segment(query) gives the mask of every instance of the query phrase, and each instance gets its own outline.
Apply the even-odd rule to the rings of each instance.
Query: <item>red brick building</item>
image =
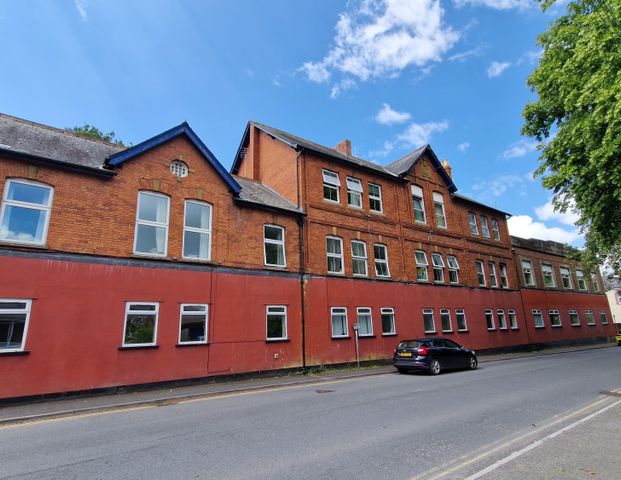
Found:
[[[352,157],[349,141],[331,149],[252,121],[248,124],[230,174],[185,123],[127,149],[0,114],[0,364],[4,375],[0,399],[352,361],[356,358],[353,323],[358,325],[360,359],[388,358],[399,339],[440,333],[479,350],[609,337],[613,332],[604,315],[610,316],[598,275],[599,292],[593,291],[590,272],[583,271],[590,290],[581,289],[576,269],[558,245],[510,238],[505,213],[457,194],[448,165],[442,165],[428,145],[385,167]],[[533,286],[524,277],[523,261],[532,261]],[[562,287],[566,268],[574,275],[572,287]],[[557,283],[549,284],[549,264]],[[580,324],[569,310],[579,309]],[[543,312],[543,327],[536,311]]]

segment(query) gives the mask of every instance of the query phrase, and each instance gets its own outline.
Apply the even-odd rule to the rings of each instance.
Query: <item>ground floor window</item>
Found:
[[[425,333],[434,333],[436,332],[435,328],[435,324],[433,310],[431,309],[424,309],[423,312],[423,317],[424,327]]]
[[[533,319],[535,328],[543,328],[544,326],[544,321],[543,316],[541,310],[535,309],[533,310],[532,311]]]
[[[455,312],[456,317],[457,327],[459,331],[467,331],[467,324],[464,309],[456,309]]]
[[[497,311],[497,315],[499,324],[499,328],[502,330],[506,330],[507,328],[507,323],[504,310],[500,309],[498,310]]]
[[[371,309],[367,307],[358,307],[357,310],[357,314],[358,332],[359,336],[373,336],[373,330]]]
[[[266,306],[266,336],[267,340],[282,340],[287,339],[287,306]]]
[[[489,330],[494,330],[495,328],[494,318],[493,314],[493,310],[489,309],[485,311],[485,316],[487,328]]]
[[[332,307],[331,312],[332,338],[347,337],[348,335],[347,316],[347,312],[346,308],[340,307]]]
[[[585,310],[585,318],[588,326],[589,325],[595,325],[595,318],[592,310]]]
[[[604,325],[608,324],[608,320],[607,315],[605,311],[600,311],[600,321],[602,325]]]
[[[510,324],[511,329],[518,329],[517,317],[516,314],[515,310],[509,308],[508,313]]]
[[[123,346],[131,347],[146,346],[151,346],[156,344],[157,327],[157,322],[159,307],[159,303],[127,302],[126,304],[125,321],[123,339]]]
[[[442,330],[444,332],[452,332],[452,327],[451,323],[450,310],[446,309],[442,309],[441,311],[440,309],[440,315]]]
[[[384,335],[395,335],[396,331],[394,313],[394,308],[381,308],[382,333]]]
[[[181,304],[179,344],[198,344],[207,343],[207,329],[208,305],[204,304]]]
[[[570,324],[573,326],[579,326],[580,322],[579,315],[577,310],[569,310],[568,314],[569,316]]]
[[[0,302],[0,353],[7,352],[23,351],[25,346],[26,336],[31,304],[31,300],[23,300],[1,299]]]
[[[550,310],[549,313],[550,321],[550,325],[553,327],[560,327],[562,326],[561,321],[560,314],[558,310]]]

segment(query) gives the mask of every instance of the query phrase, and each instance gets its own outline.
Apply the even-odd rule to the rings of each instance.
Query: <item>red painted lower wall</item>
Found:
[[[116,266],[80,262],[0,257],[0,298],[33,299],[25,347],[27,355],[0,355],[0,398],[23,396],[190,378],[302,366],[299,278],[190,271],[159,268]],[[122,342],[126,301],[160,302],[156,349],[119,349]],[[205,303],[210,305],[208,329],[209,345],[177,347],[181,303]],[[266,324],[265,307],[270,304],[288,305],[288,342],[266,342]]]

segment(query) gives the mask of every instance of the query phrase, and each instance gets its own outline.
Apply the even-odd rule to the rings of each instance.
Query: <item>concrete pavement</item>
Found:
[[[357,377],[397,373],[392,365],[339,368],[313,368],[306,374],[295,372],[282,375],[272,374],[263,377],[227,380],[216,379],[200,384],[162,388],[143,389],[134,391],[129,386],[127,392],[110,394],[86,395],[16,404],[7,404],[0,407],[0,425],[35,421],[54,418],[109,411],[129,409],[144,406],[163,406],[187,400],[261,390],[267,390],[305,384],[313,384]],[[486,355],[479,355],[480,363],[493,362],[544,355],[553,355],[566,352],[616,347],[613,342],[593,345],[550,348],[532,352],[523,352]]]

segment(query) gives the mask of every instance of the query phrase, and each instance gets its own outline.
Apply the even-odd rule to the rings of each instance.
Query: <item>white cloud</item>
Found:
[[[563,243],[572,243],[583,240],[577,229],[570,230],[566,230],[559,227],[547,227],[544,223],[535,221],[531,216],[525,215],[517,215],[509,218],[508,222],[508,226],[510,234],[524,238],[536,238],[544,240],[551,240]]]
[[[449,127],[448,121],[444,120],[440,122],[430,122],[421,124],[411,123],[402,134],[398,135],[397,139],[403,142],[408,147],[419,147],[428,143],[434,133],[445,131]]]
[[[459,38],[459,34],[444,24],[444,13],[439,0],[364,0],[359,6],[341,14],[336,26],[334,45],[322,60],[305,62],[300,69],[311,82],[324,83],[330,80],[334,72],[347,76],[352,76],[364,81],[374,78],[396,77],[403,70],[411,66],[425,67],[429,63],[441,60],[442,55],[450,49]]]
[[[547,203],[535,208],[535,212],[539,220],[546,221],[550,220],[557,221],[565,225],[574,227],[580,216],[574,212],[572,207],[570,205],[570,211],[563,213],[556,211],[551,198]]]
[[[343,92],[351,89],[356,87],[356,82],[348,78],[346,78],[333,85],[330,96],[332,99],[336,98]]]
[[[454,54],[449,57],[448,58],[449,61],[464,62],[470,57],[478,55],[481,51],[482,50],[479,46],[477,48]]]
[[[461,143],[457,146],[458,150],[464,153],[470,148],[470,143],[468,142],[465,142]]]
[[[543,53],[543,49],[529,51],[522,55],[520,57],[516,62],[516,65],[521,65],[525,63],[532,65],[537,64]]]
[[[385,103],[374,119],[379,123],[385,125],[389,125],[400,124],[406,122],[411,119],[411,114],[406,112],[399,112],[392,109],[389,104]]]
[[[503,158],[507,159],[521,157],[536,150],[538,145],[536,141],[521,140],[510,145],[504,150],[503,154]]]
[[[74,0],[74,3],[77,10],[79,14],[83,21],[87,21],[88,20],[86,8],[86,0]]]
[[[472,189],[477,192],[481,192],[481,196],[486,197],[499,197],[506,193],[509,190],[514,190],[518,185],[522,185],[524,182],[524,177],[521,175],[500,175],[496,177],[488,180],[480,180],[472,186]]]
[[[385,141],[382,148],[377,150],[374,150],[369,152],[369,156],[372,158],[383,157],[387,157],[394,149],[394,143],[389,141]]]
[[[487,74],[489,78],[494,78],[500,76],[505,70],[511,66],[511,62],[499,62],[493,61],[487,69]]]
[[[456,7],[462,7],[467,5],[476,6],[482,6],[498,10],[518,9],[525,10],[533,7],[537,5],[536,0],[452,0]]]

